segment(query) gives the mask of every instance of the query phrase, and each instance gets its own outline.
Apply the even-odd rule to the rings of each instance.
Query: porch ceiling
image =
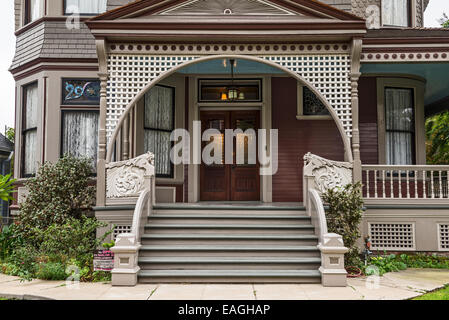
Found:
[[[228,60],[225,68],[222,60],[211,60],[187,66],[179,71],[179,73],[186,74],[217,74],[230,75],[231,71],[229,62]],[[235,74],[284,74],[283,71],[269,65],[264,64],[257,62],[248,60],[236,59],[237,65],[234,71]]]
[[[423,78],[426,80],[425,99],[425,105],[427,106],[436,102],[440,101],[449,95],[449,84],[448,80],[449,68],[449,63],[372,63],[364,63],[361,67],[361,71],[363,75],[374,74],[393,74],[398,75],[398,74],[418,76]]]

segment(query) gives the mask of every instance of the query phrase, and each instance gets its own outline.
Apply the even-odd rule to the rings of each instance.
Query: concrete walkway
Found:
[[[409,269],[396,273],[390,273],[378,278],[367,278],[349,279],[347,288],[325,288],[318,284],[169,284],[139,285],[135,287],[113,287],[109,284],[101,283],[80,283],[78,287],[66,285],[65,281],[51,281],[35,280],[31,282],[20,282],[18,278],[0,274],[0,297],[12,297],[20,299],[92,300],[245,300],[399,300],[412,298],[441,287],[449,283],[449,270],[421,269]]]

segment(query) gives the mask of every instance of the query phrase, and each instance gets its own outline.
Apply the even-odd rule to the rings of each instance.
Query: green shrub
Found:
[[[37,263],[39,255],[35,248],[29,245],[24,245],[18,247],[14,249],[13,253],[7,258],[6,262],[10,265],[12,264],[15,267],[10,268],[9,272],[5,272],[8,274],[21,277],[24,280],[31,280],[36,272]]]
[[[63,224],[70,218],[74,218],[78,219],[85,215],[90,211],[95,199],[95,192],[94,187],[89,186],[89,181],[92,175],[92,167],[89,159],[80,159],[67,155],[54,163],[47,162],[40,167],[35,177],[28,180],[26,184],[29,193],[20,206],[20,214],[17,219],[18,230],[21,234],[23,238],[32,239],[35,237],[34,231],[39,229],[44,230],[54,224]]]
[[[68,276],[65,271],[66,269],[65,265],[59,262],[48,262],[46,263],[41,263],[37,266],[36,277],[36,278],[44,280],[63,280],[67,279]]]
[[[15,179],[11,179],[11,175],[9,174],[5,176],[0,175],[0,199],[6,201],[13,200],[12,193],[14,192],[14,188],[13,184],[16,180]]]
[[[363,207],[362,186],[360,182],[356,184],[350,184],[342,188],[329,189],[326,193],[323,194],[323,200],[328,204],[329,208],[326,212],[328,227],[328,232],[336,233],[342,236],[344,244],[349,250],[345,255],[345,266],[358,266],[360,263],[359,251],[356,242],[361,236],[359,229],[362,217]]]
[[[106,224],[98,221],[94,218],[81,217],[80,219],[69,218],[64,224],[52,224],[45,230],[36,229],[33,233],[36,235],[36,239],[39,244],[39,251],[52,258],[57,257],[64,257],[84,260],[88,254],[87,259],[90,259],[90,254],[99,247],[100,247],[107,234],[100,238],[95,237],[97,228],[106,226]]]
[[[14,247],[16,244],[16,238],[14,235],[14,225],[10,225],[12,226],[6,226],[0,227],[0,261],[2,261],[6,259],[12,254]]]

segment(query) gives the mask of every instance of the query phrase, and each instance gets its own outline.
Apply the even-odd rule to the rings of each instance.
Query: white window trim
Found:
[[[390,87],[412,89],[414,90],[415,127],[415,157],[417,165],[421,165],[426,164],[425,129],[424,98],[425,81],[406,78],[383,78],[379,77],[377,80],[377,102],[378,124],[378,160],[379,164],[386,164],[386,144],[385,111],[385,88]]]
[[[304,115],[304,110],[303,91],[303,87],[304,86],[299,83],[297,85],[297,117],[296,115],[297,120],[333,120],[332,116],[330,115]]]

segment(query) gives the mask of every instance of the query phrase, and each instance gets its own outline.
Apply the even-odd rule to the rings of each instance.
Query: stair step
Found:
[[[321,264],[321,258],[317,257],[305,258],[295,258],[281,257],[277,258],[251,257],[240,257],[236,258],[222,257],[139,257],[139,263],[152,264],[224,264],[317,264]]]
[[[145,234],[140,238],[145,239],[185,239],[189,240],[194,239],[200,239],[223,240],[318,240],[318,237],[314,235],[240,235],[234,234],[230,235],[214,234]]]
[[[303,205],[279,205],[257,204],[213,204],[211,203],[206,205],[204,204],[190,204],[186,205],[180,204],[157,204],[152,208],[155,210],[175,210],[190,211],[195,210],[197,211],[202,210],[206,211],[211,210],[229,210],[238,211],[242,210],[249,211],[305,211],[306,209]]]
[[[233,245],[229,245],[219,246],[215,245],[211,246],[205,245],[192,245],[188,246],[178,245],[144,245],[139,249],[142,251],[202,251],[243,251],[247,252],[258,251],[302,251],[319,252],[317,246],[265,246],[255,245],[251,246]]]
[[[292,283],[296,282],[305,283],[320,283],[321,275],[318,270],[141,270],[138,274],[139,282],[191,282],[195,283],[200,282],[205,283],[223,282],[230,283],[236,282],[243,283],[266,282],[288,282]]]
[[[238,219],[236,220],[249,219],[251,220],[256,219],[262,219],[269,220],[273,219],[286,220],[308,220],[312,219],[308,216],[304,215],[260,215],[262,214],[254,215],[228,214],[224,215],[220,214],[213,215],[197,214],[152,214],[148,219]]]
[[[228,225],[222,224],[165,224],[155,224],[151,223],[145,225],[145,228],[153,228],[153,229],[157,228],[164,229],[168,228],[185,229],[314,229],[313,225],[300,225],[296,224],[280,225],[264,224],[266,225],[252,224],[232,224]]]

